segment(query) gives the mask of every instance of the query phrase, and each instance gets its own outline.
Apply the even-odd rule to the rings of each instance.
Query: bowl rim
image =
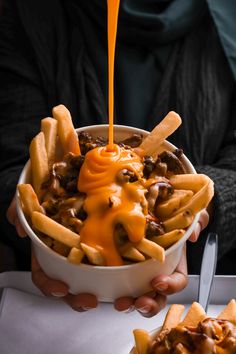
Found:
[[[27,234],[33,242],[37,244],[40,248],[49,253],[53,257],[64,262],[69,263],[66,257],[59,254],[54,251],[43,242],[32,229],[29,224],[26,218],[21,205],[19,193],[17,189],[15,194],[16,198],[16,207],[19,218]],[[121,271],[125,269],[140,267],[140,265],[155,261],[155,263],[159,261],[151,258],[147,260],[142,262],[136,262],[131,264],[119,266],[99,266],[81,263],[79,264],[70,264],[81,268],[102,270],[111,271],[117,270]],[[200,212],[198,212],[182,238],[166,250],[165,251],[165,256],[175,252],[176,249],[180,248],[182,244],[184,244],[189,237],[193,231],[198,221],[200,216]],[[130,132],[134,132],[134,130],[147,136],[151,132],[139,128],[123,125],[114,124],[114,136],[115,134],[115,129],[124,129]],[[25,176],[27,172],[30,168],[30,158],[24,166],[23,170],[21,172],[18,180],[18,184],[25,183]],[[91,130],[95,130],[99,128],[108,128],[109,124],[101,124],[97,125],[90,125],[82,127],[76,128],[76,132],[81,131],[88,129]],[[192,170],[191,174],[196,174],[196,170],[190,161],[184,153],[181,158],[183,159],[184,163],[188,165]],[[176,149],[176,146],[171,143],[167,140],[165,140],[163,145],[167,145],[169,148]]]

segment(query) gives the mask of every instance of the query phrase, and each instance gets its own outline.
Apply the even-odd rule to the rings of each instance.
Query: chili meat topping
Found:
[[[197,327],[183,326],[179,325],[173,329],[161,331],[155,340],[148,353],[149,354],[186,354],[190,353],[197,354],[236,354],[236,328],[234,324],[229,321],[220,319],[207,318],[199,323]]]
[[[84,208],[84,202],[87,194],[78,190],[78,183],[81,167],[83,166],[86,154],[91,150],[99,147],[107,145],[107,140],[102,137],[93,137],[88,133],[84,131],[79,134],[79,139],[81,155],[77,156],[71,153],[66,154],[60,162],[56,162],[52,165],[49,180],[41,186],[44,192],[41,206],[42,205],[46,215],[66,227],[79,234],[87,217],[87,214]],[[143,166],[141,175],[138,175],[132,170],[123,169],[117,174],[116,179],[117,184],[120,185],[135,183],[142,178],[153,181],[146,189],[145,195],[148,211],[146,218],[145,236],[148,238],[164,234],[164,229],[161,221],[158,217],[156,211],[158,204],[168,199],[173,193],[173,188],[169,182],[168,178],[174,174],[180,174],[185,172],[181,159],[183,152],[179,149],[173,152],[163,152],[155,159],[150,156],[143,156],[141,162]],[[142,143],[142,135],[134,134],[127,139],[117,143],[121,149],[128,150],[135,150]],[[117,224],[115,231],[115,235],[117,239],[127,241],[128,238],[122,225]],[[69,251],[66,247],[58,247],[58,242],[56,242],[57,252],[66,256]],[[41,239],[51,247],[54,248],[54,242],[49,240],[46,236],[40,235]],[[114,202],[110,199],[106,202],[109,208],[113,207]]]

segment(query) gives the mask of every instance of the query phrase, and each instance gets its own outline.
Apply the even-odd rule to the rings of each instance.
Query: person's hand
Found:
[[[194,230],[190,236],[188,240],[192,242],[196,242],[197,241],[202,230],[206,228],[209,222],[209,214],[207,210],[202,210],[204,211],[201,211],[199,219]]]
[[[22,226],[20,221],[18,217],[16,206],[16,198],[13,198],[11,203],[7,211],[7,213],[6,215],[9,222],[11,224],[14,226],[17,232],[20,237],[26,237],[27,235],[23,227]]]
[[[186,250],[184,249],[182,257],[174,273],[168,276],[162,275],[155,277],[151,282],[151,284],[153,291],[138,298],[126,297],[120,298],[115,301],[114,306],[117,311],[130,312],[136,309],[141,314],[146,317],[152,317],[164,308],[166,304],[167,296],[168,295],[178,292],[184,289],[188,282],[186,255]],[[39,265],[32,251],[32,279],[34,283],[45,295],[61,297],[75,310],[80,311],[84,311],[97,306],[97,300],[95,296],[90,294],[86,294],[72,295],[68,293],[68,286],[63,282],[49,278],[42,270]],[[9,222],[15,226],[20,237],[25,237],[26,234],[17,216],[16,205],[15,199],[14,198],[8,210],[7,215]],[[191,242],[196,242],[202,229],[207,226],[209,219],[209,214],[205,210],[200,213],[199,221],[189,239]]]
[[[149,293],[139,297],[135,299],[131,297],[123,297],[116,300],[114,305],[116,310],[124,312],[130,312],[136,310],[145,317],[151,317],[155,315],[159,312],[165,307],[168,295],[176,293],[181,291],[187,286],[188,282],[187,264],[186,257],[186,246],[183,251],[182,257],[174,273],[168,276],[166,275],[161,275],[154,278],[151,282],[151,284],[153,291]],[[188,239],[192,242],[196,242],[199,236],[201,231],[208,225],[209,219],[209,213],[205,210],[203,210],[200,215],[199,220],[194,230]]]
[[[31,264],[32,280],[36,287],[40,289],[42,293],[46,296],[50,296],[59,297],[63,299],[69,306],[75,310],[80,312],[95,308],[96,308],[98,303],[97,299],[94,295],[90,294],[81,294],[75,295],[69,294],[68,287],[66,284],[60,281],[49,278],[43,271],[40,266],[32,250]],[[20,237],[28,236],[25,231],[21,224],[17,214],[15,197],[11,203],[8,209],[7,214],[8,221],[15,227],[17,232]]]
[[[86,310],[92,309],[97,307],[98,303],[96,296],[89,294],[81,294],[75,295],[69,294],[69,290],[68,286],[64,283],[60,281],[49,278],[43,271],[40,266],[37,260],[32,249],[31,260],[32,282],[38,287],[45,296],[52,296],[56,297],[61,298],[73,309],[79,312],[88,311]]]
[[[130,312],[136,310],[144,317],[151,317],[155,315],[159,312],[165,307],[168,295],[178,292],[184,289],[188,282],[187,270],[186,253],[186,247],[184,247],[183,253],[180,261],[174,273],[168,276],[166,275],[160,275],[151,280],[151,284],[153,291],[152,291],[137,298],[127,297],[123,297],[116,300],[114,304],[115,309],[119,311],[126,312]]]

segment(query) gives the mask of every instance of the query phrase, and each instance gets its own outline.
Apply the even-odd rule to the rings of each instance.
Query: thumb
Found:
[[[185,245],[181,259],[173,274],[169,275],[161,275],[156,277],[151,281],[151,285],[155,291],[163,295],[169,295],[174,293],[179,292],[185,288],[187,286],[188,282],[187,262],[186,257],[186,245]]]
[[[6,216],[10,224],[11,224],[14,226],[15,226],[17,232],[20,237],[24,237],[27,236],[27,235],[23,227],[20,222],[19,218],[18,217],[16,206],[16,200],[14,197],[7,211]]]

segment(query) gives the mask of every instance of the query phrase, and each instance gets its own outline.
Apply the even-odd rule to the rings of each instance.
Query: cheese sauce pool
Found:
[[[107,266],[119,266],[124,263],[117,249],[114,238],[115,226],[120,223],[124,228],[131,242],[139,242],[144,236],[146,223],[147,207],[145,182],[142,177],[143,169],[143,165],[139,156],[133,151],[122,148],[115,144],[113,140],[114,89],[114,68],[115,48],[119,7],[119,0],[107,0],[108,49],[108,85],[109,89],[108,96],[109,126],[109,142],[107,146],[93,149],[87,153],[79,175],[78,186],[79,191],[86,193],[86,198],[84,204],[84,208],[88,215],[80,232],[81,241],[99,250],[102,254],[105,260]],[[133,171],[138,180],[133,183],[118,183],[118,173],[123,170]]]

